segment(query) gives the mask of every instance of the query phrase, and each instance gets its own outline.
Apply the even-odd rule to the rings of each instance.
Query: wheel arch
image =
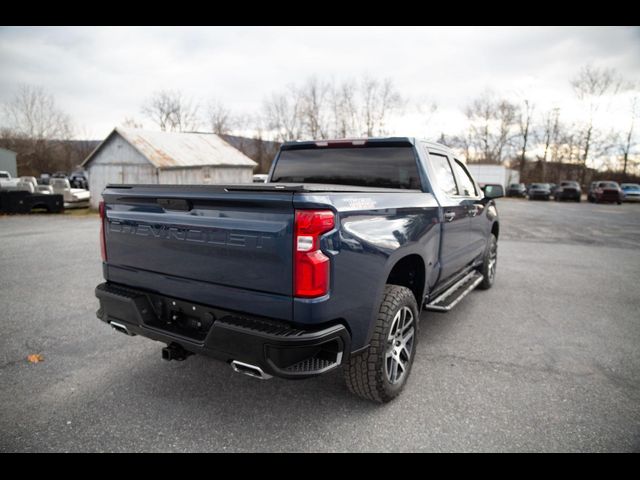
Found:
[[[426,268],[424,260],[420,255],[413,253],[402,257],[395,262],[391,268],[386,278],[385,285],[389,284],[403,286],[409,288],[413,293],[420,312],[422,305],[422,301],[424,297],[426,281]]]

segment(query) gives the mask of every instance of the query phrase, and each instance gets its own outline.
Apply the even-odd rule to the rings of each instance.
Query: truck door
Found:
[[[439,189],[445,194],[440,200],[443,211],[441,248],[440,257],[441,271],[440,280],[444,281],[462,269],[472,259],[469,250],[470,223],[469,210],[469,199],[460,195],[451,164],[447,155],[429,151],[429,157]]]
[[[491,226],[490,222],[484,214],[485,205],[482,201],[481,193],[478,187],[470,175],[465,165],[459,159],[453,159],[452,164],[458,185],[460,196],[463,200],[464,205],[467,207],[470,224],[468,246],[469,250],[469,260],[471,261],[484,254],[485,249],[488,236],[488,230]]]

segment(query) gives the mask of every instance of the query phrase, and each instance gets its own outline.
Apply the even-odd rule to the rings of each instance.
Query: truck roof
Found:
[[[439,143],[413,137],[372,137],[368,138],[327,139],[299,141],[289,141],[282,143],[281,150],[309,149],[312,148],[347,146],[361,146],[365,145],[370,146],[404,146],[415,145],[417,141],[423,142],[427,147],[431,148],[444,149],[448,150],[449,148]]]

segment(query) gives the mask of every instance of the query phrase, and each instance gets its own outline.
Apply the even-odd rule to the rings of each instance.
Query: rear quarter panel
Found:
[[[302,323],[320,323],[328,319],[343,319],[352,333],[352,349],[357,350],[367,345],[373,324],[376,317],[386,281],[394,265],[407,255],[415,254],[421,257],[426,268],[427,284],[435,281],[434,273],[438,258],[440,237],[438,204],[432,194],[414,191],[379,193],[315,194],[307,193],[294,195],[294,208],[330,208],[337,213],[336,229],[323,237],[321,245],[324,252],[331,257],[331,277],[330,292],[328,296],[314,300],[294,299],[293,320]]]

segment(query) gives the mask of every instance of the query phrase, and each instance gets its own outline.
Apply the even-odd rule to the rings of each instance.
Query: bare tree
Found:
[[[9,102],[4,105],[4,113],[7,120],[7,128],[16,136],[35,140],[66,139],[72,135],[72,129],[70,117],[58,107],[52,94],[46,91],[41,87],[24,84],[20,86],[17,93]]]
[[[359,124],[357,98],[358,84],[352,80],[347,80],[338,85],[333,84],[331,90],[331,102],[333,122],[333,134],[335,137],[344,138],[361,135],[361,130]]]
[[[422,104],[418,104],[416,108],[417,113],[423,117],[423,125],[427,130],[431,123],[439,107],[436,101],[429,101]],[[441,132],[441,137],[444,141],[446,138],[444,132]]]
[[[539,146],[543,145],[543,154],[537,156],[540,169],[541,182],[546,180],[546,164],[550,157],[556,162],[559,148],[560,109],[556,107],[542,115],[542,123],[534,131],[534,137]]]
[[[301,114],[305,132],[312,138],[328,138],[330,131],[330,120],[329,113],[330,105],[329,96],[331,89],[329,84],[320,80],[316,77],[310,77],[300,90],[302,103]]]
[[[623,177],[626,177],[630,159],[630,154],[635,145],[634,129],[636,120],[640,114],[640,100],[637,93],[631,98],[630,109],[630,124],[620,148],[623,156]]]
[[[235,119],[231,111],[220,101],[216,99],[211,99],[207,106],[207,118],[209,126],[212,132],[219,135],[224,134],[228,134],[234,129]]]
[[[125,117],[121,124],[123,127],[127,128],[138,129],[142,129],[143,127],[143,123],[136,121],[135,117],[131,117],[127,116],[128,117]]]
[[[465,113],[470,125],[468,134],[474,159],[489,163],[502,163],[512,140],[514,127],[516,122],[516,106],[505,99],[496,99],[492,93],[488,91],[466,106]]]
[[[16,94],[6,103],[2,107],[4,122],[1,144],[18,152],[18,158],[19,168],[26,173],[38,173],[44,170],[48,170],[52,164],[64,166],[68,163],[68,158],[64,158],[65,152],[60,149],[61,145],[73,136],[73,127],[69,115],[59,108],[52,94],[40,87],[25,84],[20,86]]]
[[[180,132],[196,130],[200,124],[198,116],[199,106],[191,100],[186,99],[180,91],[174,90],[162,90],[156,92],[144,102],[141,111],[146,117],[159,126],[162,131],[178,131]]]
[[[577,98],[586,105],[587,111],[587,116],[583,123],[581,149],[581,161],[583,168],[582,182],[585,178],[587,163],[592,149],[594,138],[597,132],[595,132],[594,121],[597,113],[603,106],[603,101],[608,97],[616,94],[623,88],[624,84],[623,80],[615,70],[595,67],[590,65],[586,65],[580,71],[571,81],[574,92]]]
[[[390,79],[379,80],[365,75],[360,82],[348,80],[338,84],[325,81],[313,76],[300,86],[290,85],[282,92],[274,93],[264,101],[262,112],[266,127],[277,140],[284,141],[305,138],[318,138],[385,135],[387,131],[387,123],[392,116],[401,110],[405,102]]]
[[[361,99],[361,117],[364,123],[364,129],[363,134],[368,137],[387,134],[386,123],[391,115],[402,108],[405,104],[405,100],[394,86],[393,82],[389,77],[383,80],[379,80],[369,76],[364,76],[361,81],[360,89]]]
[[[303,100],[300,91],[293,85],[289,85],[284,92],[272,94],[263,104],[263,113],[266,123],[268,129],[274,133],[276,140],[281,141],[287,141],[300,139],[303,133],[303,123],[302,116]]]
[[[518,124],[521,144],[520,163],[520,174],[524,172],[526,161],[526,156],[532,120],[533,114],[536,106],[529,100],[525,99],[518,115]]]

